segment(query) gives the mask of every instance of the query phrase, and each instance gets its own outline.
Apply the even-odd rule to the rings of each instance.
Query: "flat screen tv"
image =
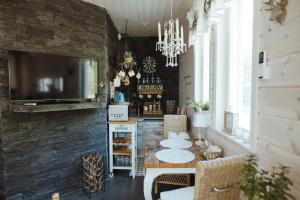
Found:
[[[98,63],[95,59],[66,56],[35,53],[16,51],[9,51],[9,79],[10,93],[13,100],[77,100],[90,99],[94,98],[97,92],[98,78]]]

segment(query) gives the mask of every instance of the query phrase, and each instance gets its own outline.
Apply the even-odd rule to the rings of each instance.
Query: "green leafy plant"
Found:
[[[259,196],[257,185],[258,181],[257,172],[258,174],[257,167],[257,157],[256,159],[255,155],[249,155],[247,158],[245,166],[243,172],[243,176],[241,182],[241,189],[248,198],[249,200],[253,200],[260,199]]]
[[[124,54],[123,58],[125,59],[126,58],[132,58],[132,53],[128,51],[127,50]]]
[[[202,110],[203,111],[208,111],[209,109],[209,103],[207,102],[205,102],[201,104],[200,107]]]
[[[274,167],[272,171],[268,171],[258,168],[257,160],[256,156],[252,154],[247,157],[246,163],[244,168],[243,175],[241,182],[241,189],[246,197],[250,200],[282,200],[295,199],[290,193],[289,195],[290,187],[293,185],[291,180],[287,176],[289,173],[289,168],[281,165],[277,168]]]
[[[192,101],[188,103],[187,106],[190,107],[197,108],[194,110],[208,111],[209,109],[209,104],[208,102],[204,102],[200,101],[198,102],[194,101]]]

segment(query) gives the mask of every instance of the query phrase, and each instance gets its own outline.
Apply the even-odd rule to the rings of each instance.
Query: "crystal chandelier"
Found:
[[[181,54],[182,53],[186,52],[186,45],[184,42],[183,30],[183,26],[181,24],[181,33],[179,33],[179,24],[178,17],[175,22],[172,17],[172,0],[171,1],[171,19],[168,21],[164,23],[164,39],[162,42],[161,31],[161,25],[159,21],[158,24],[158,41],[156,44],[156,52],[157,50],[161,51],[164,56],[166,56],[166,67],[170,66],[172,67],[176,67],[178,66],[177,61],[177,56]]]

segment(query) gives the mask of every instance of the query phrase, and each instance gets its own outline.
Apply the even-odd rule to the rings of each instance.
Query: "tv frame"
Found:
[[[23,104],[29,102],[40,104],[52,104],[73,103],[78,103],[91,102],[95,101],[96,97],[92,98],[68,98],[58,99],[60,98],[54,99],[26,99],[11,99],[11,72],[10,68],[11,64],[10,62],[11,60],[11,56],[14,56],[13,53],[18,53],[18,52],[22,53],[26,53],[39,54],[53,56],[63,56],[67,57],[80,58],[91,59],[97,62],[97,81],[96,86],[97,90],[96,91],[99,96],[100,91],[99,88],[100,79],[99,74],[100,70],[99,59],[95,57],[88,57],[75,55],[65,54],[60,54],[39,52],[31,51],[15,50],[11,49],[9,50],[8,51],[8,79],[9,91],[10,101],[17,104]]]

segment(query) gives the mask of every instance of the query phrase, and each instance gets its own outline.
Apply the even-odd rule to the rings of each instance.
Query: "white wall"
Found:
[[[263,6],[260,0],[257,0],[258,4],[256,9],[257,15],[257,25],[258,31],[256,36],[258,43],[258,50],[266,50],[268,53],[268,64],[270,68],[271,76],[269,80],[261,81],[257,81],[257,114],[256,118],[257,126],[257,134],[256,151],[262,166],[266,168],[270,168],[276,166],[280,163],[291,168],[291,178],[294,183],[293,193],[297,199],[300,199],[300,8],[300,0],[290,0],[287,7],[287,18],[283,25],[269,21],[270,12],[261,10]]]
[[[227,139],[231,136],[225,134],[219,133],[214,129],[210,128],[208,128],[207,131],[207,137],[208,141],[212,143],[212,144],[216,144],[222,148],[223,150],[224,148],[224,156],[229,156],[241,154],[249,154],[249,152],[243,145],[239,144],[233,140],[231,139]]]
[[[187,46],[187,52],[180,55],[179,60],[179,105],[181,106],[185,106],[187,102],[187,100],[191,99],[192,101],[194,98],[194,89],[195,83],[194,78],[194,49],[193,47],[189,48],[188,45],[188,28],[187,19],[184,24],[183,23],[184,27],[185,42]]]
[[[263,50],[267,50],[268,54],[268,64],[270,68],[271,76],[269,80],[260,81],[255,78],[253,85],[255,90],[253,105],[255,114],[252,123],[255,136],[254,143],[256,148],[254,150],[259,158],[261,166],[266,169],[282,164],[291,167],[290,177],[294,184],[292,192],[296,199],[300,199],[300,8],[300,0],[290,0],[287,9],[287,18],[283,25],[273,22],[269,20],[270,12],[262,10],[263,6],[260,0],[255,0],[254,19],[255,19],[254,34],[254,65],[253,72],[257,72],[257,59],[259,51]],[[239,145],[227,138],[212,129],[208,129],[208,138],[215,143],[219,144],[224,148],[226,155],[248,152]],[[192,72],[192,53],[188,51],[187,55],[181,56],[180,77]],[[184,82],[180,82],[180,105],[184,104],[186,96],[194,93],[184,85]]]

